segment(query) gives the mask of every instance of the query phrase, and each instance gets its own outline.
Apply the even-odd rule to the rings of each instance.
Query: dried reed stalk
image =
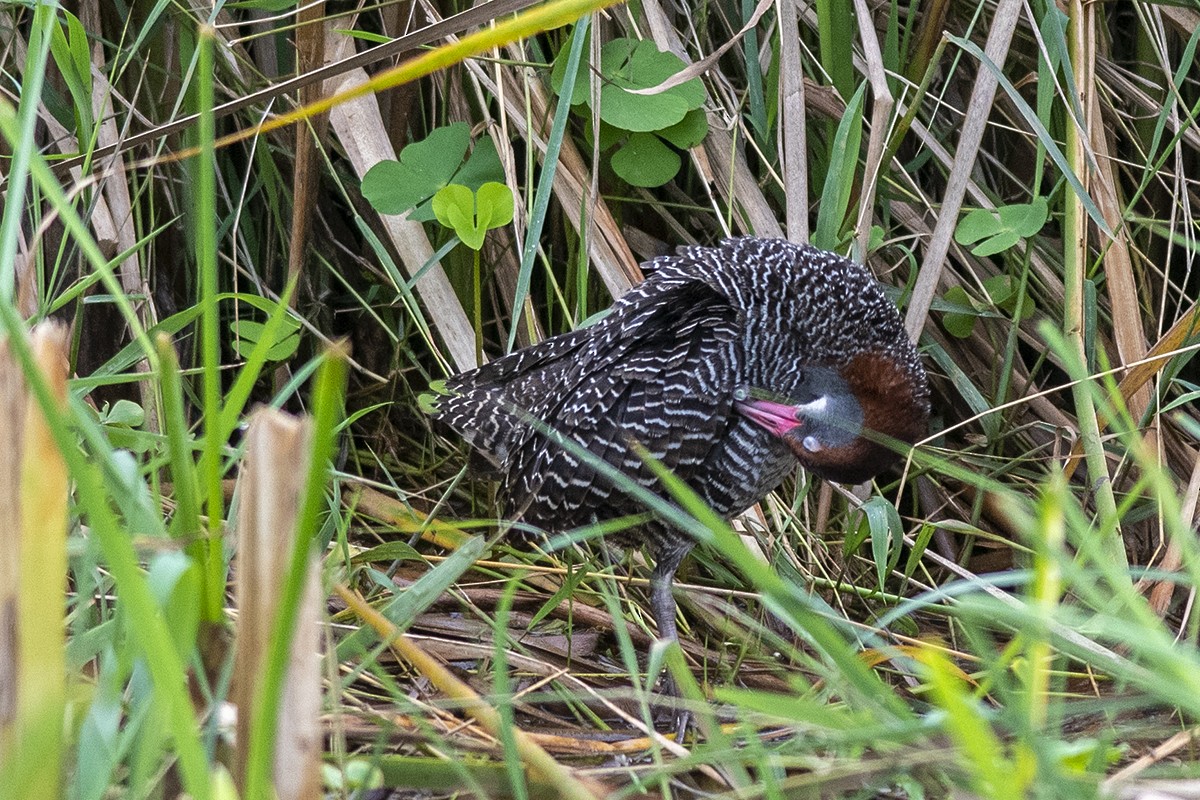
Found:
[[[300,497],[306,481],[311,423],[273,409],[261,409],[253,413],[247,435],[246,458],[240,480],[237,525],[238,547],[235,594],[239,611],[236,634],[235,674],[232,695],[238,709],[234,775],[241,781],[249,761],[253,710],[263,687],[261,683],[272,638],[281,635],[277,623],[283,575],[287,574],[295,536]],[[320,758],[323,741],[320,727],[321,679],[317,640],[321,614],[318,565],[313,560],[307,567],[306,582],[293,638],[276,729],[273,777],[278,800],[316,799],[321,796]]]

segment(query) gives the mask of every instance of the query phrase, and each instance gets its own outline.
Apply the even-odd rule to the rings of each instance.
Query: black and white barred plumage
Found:
[[[645,487],[656,490],[658,481],[630,443],[636,441],[690,486],[720,515],[733,516],[759,500],[801,462],[814,472],[836,480],[866,480],[891,463],[891,452],[853,434],[843,434],[804,415],[844,406],[859,425],[911,443],[922,433],[928,413],[928,386],[916,351],[905,335],[896,309],[863,267],[834,254],[780,240],[747,237],[727,240],[718,247],[688,247],[645,264],[649,278],[617,301],[608,315],[589,327],[555,337],[447,380],[435,413],[492,462],[500,474],[508,514],[545,531],[561,531],[645,510],[582,459],[558,446],[528,423],[525,414],[548,425]],[[692,543],[687,534],[652,520],[639,530],[659,560],[656,613],[662,635],[673,635],[673,603],[668,610],[670,576]],[[746,399],[752,393],[779,399],[762,407],[786,412],[765,422]]]

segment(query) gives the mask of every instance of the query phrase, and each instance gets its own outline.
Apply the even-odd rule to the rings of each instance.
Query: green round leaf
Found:
[[[671,180],[678,172],[682,162],[679,155],[664,144],[656,135],[648,133],[636,133],[631,135],[625,144],[613,154],[611,161],[614,172],[631,185],[647,188],[660,186]]]
[[[670,52],[662,51],[650,40],[634,40],[626,38],[610,41],[601,49],[601,73],[611,83],[627,89],[644,89],[657,86],[686,68],[686,64],[677,56]],[[701,81],[697,78],[692,78],[657,95],[645,95],[651,97],[671,96],[681,100],[689,110],[698,108],[703,104],[706,94]]]
[[[990,277],[983,282],[983,286],[993,304],[1003,308],[1009,301],[1014,299],[1018,287],[1016,282],[1010,275],[1002,274]]]
[[[491,136],[483,136],[476,141],[467,161],[453,177],[453,183],[460,184],[477,191],[483,184],[494,181],[499,182],[504,182],[504,170],[497,152],[495,143]]]
[[[453,176],[450,182],[476,190],[483,184],[490,181],[504,181],[504,172],[494,142],[490,136],[483,136],[476,142],[466,163]],[[432,195],[418,205],[409,213],[408,218],[418,222],[426,222],[435,220],[436,216],[432,208]]]
[[[601,88],[601,117],[604,122],[627,131],[640,132],[650,132],[670,127],[682,121],[689,109],[683,100],[668,93],[653,95],[635,95],[618,86],[609,84]]]
[[[659,135],[675,146],[681,149],[688,149],[699,145],[708,133],[708,125],[706,115],[702,109],[693,109],[687,113],[680,122],[658,132]]]
[[[599,126],[599,149],[604,151],[608,150],[621,142],[630,132],[612,126],[601,120]],[[591,119],[590,115],[586,122],[586,134],[590,141],[591,135]]]
[[[600,115],[603,122],[623,131],[642,132],[663,131],[683,123],[689,112],[699,110],[707,96],[700,78],[691,78],[681,84],[651,95],[634,94],[634,91],[658,86],[684,69],[686,64],[672,53],[659,51],[652,41],[618,38],[605,44],[601,50],[599,69],[603,80],[600,92]],[[701,116],[688,120],[678,132],[673,132],[667,138],[680,147],[692,146],[703,138],[708,126]],[[581,69],[572,87],[571,103],[577,105],[590,103],[589,74]],[[561,95],[564,91],[566,56],[569,48],[564,46],[550,76],[552,87]]]
[[[397,160],[380,161],[370,168],[364,176],[361,185],[361,190],[364,197],[378,212],[386,214],[399,214],[413,207],[421,198],[406,190],[399,188],[409,173]]]
[[[962,313],[973,313],[982,310],[985,306],[977,302],[960,286],[954,286],[947,290],[944,296],[944,302],[953,311],[961,310]]]
[[[684,62],[673,54],[659,51],[652,42],[644,40],[616,39],[604,45],[601,52],[601,72],[606,82],[600,92],[600,114],[604,122],[624,130],[638,132],[659,131],[681,123],[689,111],[700,108],[706,98],[703,85],[698,78],[692,78],[680,85],[651,95],[634,94],[630,91],[656,87],[685,68]]]
[[[943,315],[943,325],[947,332],[958,338],[968,338],[971,336],[977,317],[973,315],[952,312]]]

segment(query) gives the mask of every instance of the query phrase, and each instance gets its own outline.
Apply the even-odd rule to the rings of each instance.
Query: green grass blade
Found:
[[[865,93],[868,84],[864,81],[847,104],[846,111],[837,128],[823,187],[817,222],[812,241],[815,246],[828,250],[836,250],[840,244],[840,235],[854,187],[854,178],[857,171],[862,129],[862,111]]]
[[[515,314],[520,314],[525,307],[528,296],[534,260],[551,198],[554,176],[557,169],[558,157],[569,116],[571,95],[568,90],[561,95],[555,109],[554,119],[548,139],[525,240],[512,308]],[[579,67],[584,43],[587,39],[590,17],[585,16],[578,21],[572,36],[572,46],[564,75],[564,86],[573,86]],[[515,343],[518,326],[514,323],[510,327],[506,350],[511,351]]]

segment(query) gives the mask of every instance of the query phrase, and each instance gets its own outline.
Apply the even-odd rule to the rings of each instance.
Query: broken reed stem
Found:
[[[282,578],[289,570],[309,461],[312,422],[269,408],[253,412],[247,437],[245,465],[240,480],[237,524],[238,550],[236,576],[237,621],[235,679],[232,695],[238,711],[234,774],[244,792],[256,713],[265,692],[282,691],[279,715],[275,725],[272,778],[278,800],[314,800],[321,796],[320,759],[323,741],[319,721],[322,690],[317,630],[321,619],[319,566],[311,557],[305,567],[305,585],[292,638],[289,663],[281,688],[263,686],[272,638],[290,633],[279,629]]]

